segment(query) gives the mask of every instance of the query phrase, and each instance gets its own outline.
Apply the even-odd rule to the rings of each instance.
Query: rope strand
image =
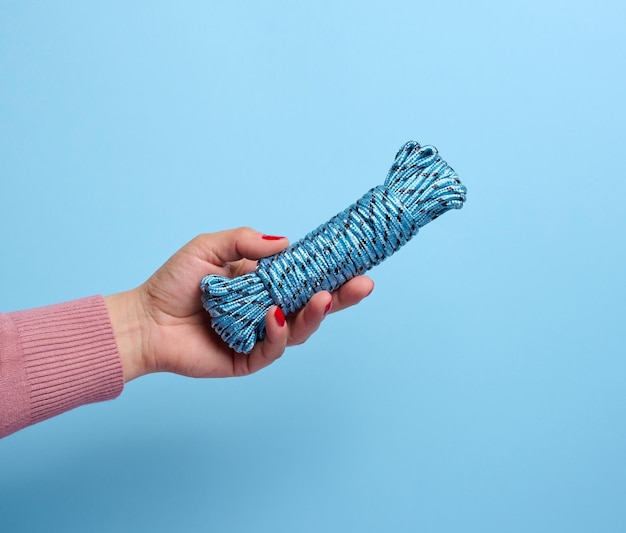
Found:
[[[255,343],[265,337],[265,316],[271,305],[278,305],[285,313],[292,313],[302,309],[314,294],[322,290],[334,291],[350,279],[365,272],[391,255],[418,233],[419,229],[448,210],[462,208],[467,192],[452,168],[438,156],[437,150],[431,146],[423,147],[411,140],[400,149],[383,185],[373,188],[355,203],[280,253],[259,260],[256,271],[236,278],[213,275],[205,276],[201,282],[203,306],[210,315],[213,328],[232,349],[249,354]]]

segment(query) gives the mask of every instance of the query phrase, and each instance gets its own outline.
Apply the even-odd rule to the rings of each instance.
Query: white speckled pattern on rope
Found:
[[[303,308],[313,295],[321,290],[333,291],[350,279],[363,273],[390,256],[415,235],[419,229],[448,210],[462,208],[467,193],[457,175],[438,154],[436,148],[410,141],[400,149],[383,185],[373,188],[355,203],[280,253],[260,260],[255,271],[237,278],[209,275],[201,280],[203,307],[209,312],[213,328],[232,349],[249,354],[257,340],[262,340],[265,335],[265,316],[270,306],[277,305],[287,314]]]

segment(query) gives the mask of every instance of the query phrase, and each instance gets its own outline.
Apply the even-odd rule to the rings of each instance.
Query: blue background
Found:
[[[409,139],[436,145],[469,188],[467,205],[427,226],[407,247],[371,272],[377,290],[358,307],[328,318],[314,338],[259,374],[240,380],[194,380],[159,374],[130,383],[117,401],[80,408],[0,441],[0,528],[1,532],[76,531],[349,531],[614,532],[626,530],[625,210],[624,145],[625,134],[626,4],[620,1],[570,2],[324,2],[296,2],[1,2],[0,7],[0,303],[3,311],[39,306],[98,293],[109,294],[136,286],[195,234],[246,225],[296,240],[383,180],[398,147]]]

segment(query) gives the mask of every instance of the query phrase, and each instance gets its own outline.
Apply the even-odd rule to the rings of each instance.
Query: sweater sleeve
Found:
[[[0,314],[0,438],[28,426],[82,405],[115,398],[122,392],[124,381],[121,361],[104,298],[99,295],[88,298],[31,310]]]

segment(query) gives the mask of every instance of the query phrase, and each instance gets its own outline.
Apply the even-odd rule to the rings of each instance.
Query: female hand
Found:
[[[266,338],[256,344],[252,352],[248,355],[238,353],[228,347],[210,326],[210,317],[202,307],[199,280],[208,273],[236,277],[254,270],[258,259],[277,253],[287,247],[289,241],[283,237],[267,236],[248,227],[197,236],[175,254],[142,285],[130,291],[105,297],[120,352],[126,381],[151,372],[166,371],[193,377],[225,377],[246,375],[257,371],[273,362],[281,356],[287,346],[303,343],[315,332],[328,312],[341,310],[359,302],[373,291],[373,282],[368,277],[360,276],[352,279],[331,295],[325,291],[317,293],[301,311],[285,318],[279,307],[271,307],[266,316]]]

